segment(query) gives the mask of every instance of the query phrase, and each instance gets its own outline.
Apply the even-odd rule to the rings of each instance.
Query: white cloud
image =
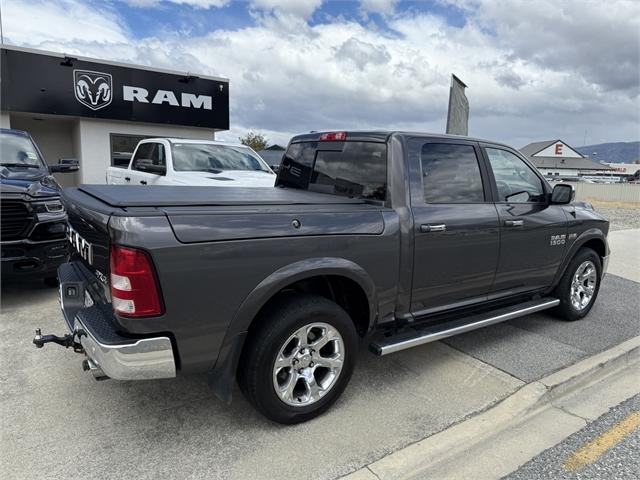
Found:
[[[386,64],[390,61],[391,57],[384,45],[376,45],[358,40],[357,38],[351,37],[335,49],[336,57],[342,59],[353,62],[361,70],[365,68],[367,64],[378,65]]]
[[[456,0],[452,2],[472,14],[472,20],[482,27],[495,33],[496,46],[509,53],[510,57],[524,59],[542,69],[575,73],[606,90],[635,88],[636,93],[640,88],[640,72],[637,65],[640,55],[640,3],[635,0],[620,0],[603,2],[578,0],[540,0],[525,2],[515,2],[511,0],[490,0],[461,2]]]
[[[144,8],[155,7],[163,3],[170,3],[189,6],[202,9],[217,8],[222,7],[228,4],[231,0],[120,0],[133,6]]]
[[[128,41],[129,34],[121,19],[113,12],[105,8],[92,7],[75,0],[62,0],[55,2],[44,0],[32,0],[27,2],[16,0],[2,0],[2,12],[3,32],[5,39],[15,44],[23,44],[36,45],[45,41],[58,41],[67,43],[78,42],[120,43]]]
[[[280,14],[289,15],[306,19],[310,17],[321,5],[324,0],[251,0],[251,6],[259,10],[272,11]]]
[[[257,25],[234,30],[218,30],[192,39],[175,33],[135,41],[112,10],[93,10],[92,29],[82,21],[86,10],[74,13],[74,7],[59,12],[55,4],[30,8],[31,2],[6,2],[14,7],[3,10],[5,33],[12,43],[90,56],[227,77],[231,80],[231,131],[220,138],[234,139],[249,129],[265,132],[276,143],[285,143],[291,134],[312,130],[346,128],[352,129],[385,128],[442,132],[444,128],[450,73],[455,72],[470,86],[467,92],[471,104],[470,134],[521,145],[534,140],[559,137],[579,147],[587,130],[587,142],[638,139],[638,110],[638,58],[633,48],[638,43],[636,5],[625,1],[615,5],[594,2],[572,11],[573,19],[560,14],[555,26],[547,25],[555,15],[529,10],[528,4],[511,4],[511,15],[498,0],[487,4],[486,9],[466,5],[468,19],[463,28],[452,27],[440,16],[397,13],[386,20],[394,35],[383,34],[356,22],[342,19],[311,26],[303,20],[314,12],[319,0],[304,9],[285,10],[281,1],[276,12],[259,17]],[[275,2],[262,1],[254,6],[269,12]],[[47,25],[66,22],[66,28],[48,30]],[[27,21],[21,10],[28,8],[33,21]],[[64,0],[61,5],[83,7],[70,0]],[[560,25],[562,32],[546,32]]]
[[[378,13],[389,15],[393,14],[398,0],[361,0],[361,4],[360,8],[365,12]]]

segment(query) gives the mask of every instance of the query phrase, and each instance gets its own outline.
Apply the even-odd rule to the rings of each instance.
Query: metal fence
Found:
[[[640,203],[640,184],[602,184],[576,183],[574,185],[576,192],[576,199],[585,201],[590,200],[597,200],[613,202]]]

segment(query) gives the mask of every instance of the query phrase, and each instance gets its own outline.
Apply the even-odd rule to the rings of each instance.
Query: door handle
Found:
[[[505,220],[504,223],[505,226],[510,227],[516,227],[523,226],[524,224],[524,220]]]
[[[446,225],[444,224],[432,225],[422,224],[420,227],[420,232],[424,233],[441,232],[446,231]]]
[[[124,177],[124,179],[126,182],[130,182],[131,178],[130,180],[130,177]]]
[[[143,180],[142,181],[141,179],[140,184],[144,185],[147,185],[147,181]]]

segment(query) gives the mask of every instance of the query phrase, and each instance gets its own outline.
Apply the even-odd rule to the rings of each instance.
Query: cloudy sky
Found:
[[[285,143],[292,134],[320,129],[398,129],[444,132],[450,75],[453,71],[469,85],[467,92],[471,107],[470,134],[522,146],[531,141],[560,138],[576,146],[610,141],[640,140],[640,1],[567,0],[444,0],[422,1],[377,0],[345,1],[301,0],[114,0],[92,1],[68,0],[0,0],[4,41],[11,44],[196,73],[226,76],[231,80],[231,131],[217,136],[230,141],[248,130],[265,132],[272,142]]]

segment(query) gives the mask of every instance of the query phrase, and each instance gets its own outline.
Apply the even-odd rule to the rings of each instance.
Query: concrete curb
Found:
[[[489,409],[427,438],[393,453],[342,478],[349,480],[365,480],[370,479],[385,480],[405,478],[427,468],[444,462],[476,445],[480,445],[498,433],[551,406],[553,402],[584,388],[614,373],[637,363],[640,359],[640,335],[608,350],[597,354],[522,387],[514,393]]]

